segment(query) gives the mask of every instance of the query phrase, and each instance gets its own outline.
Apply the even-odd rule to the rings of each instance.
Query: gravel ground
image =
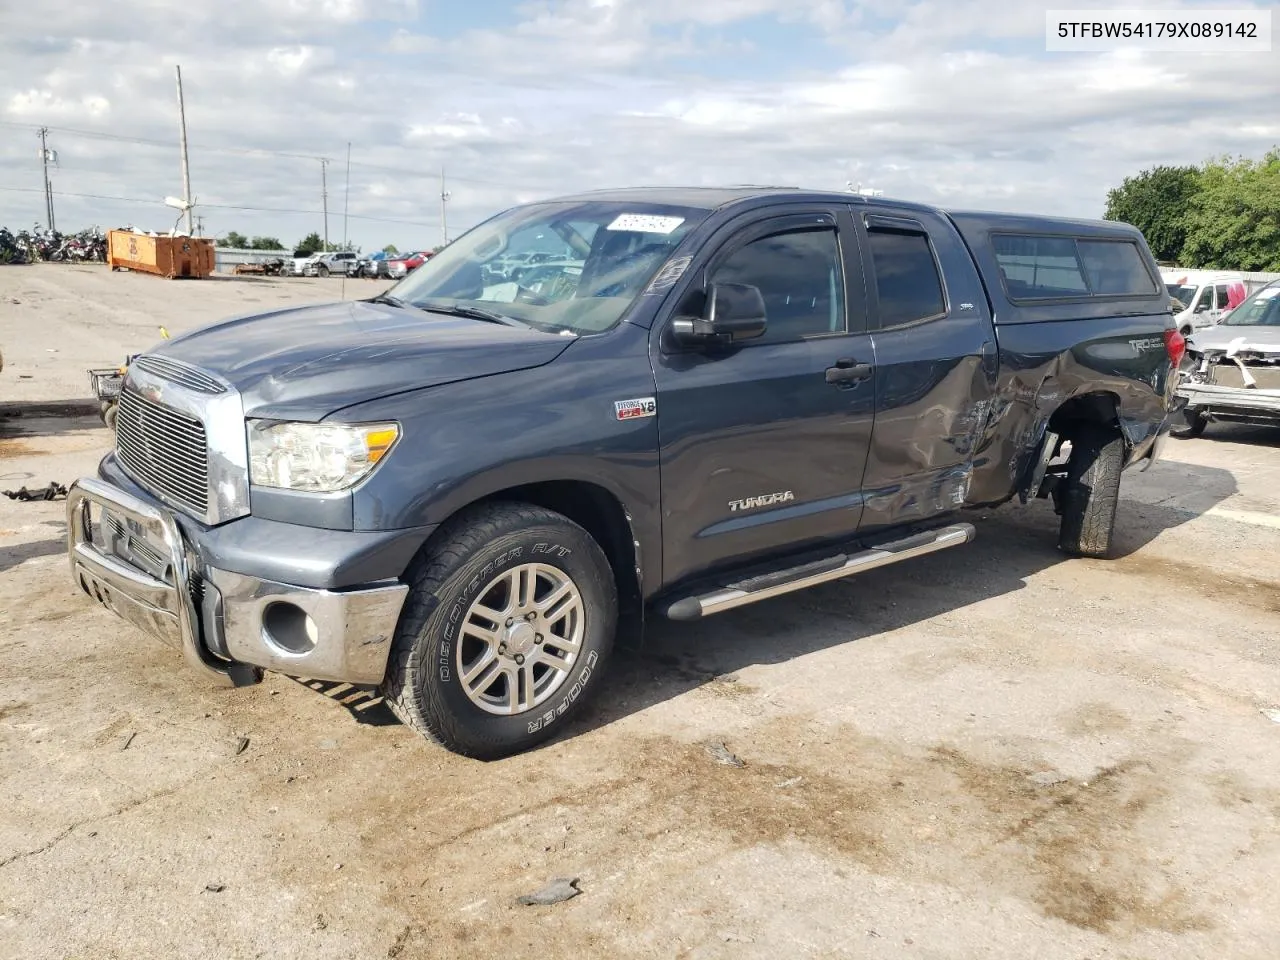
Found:
[[[61,503],[0,503],[0,958],[344,957],[1055,958],[1275,958],[1280,924],[1280,431],[1212,426],[1204,439],[1171,443],[1168,460],[1123,482],[1116,561],[1065,560],[1054,548],[1052,509],[1044,502],[978,515],[974,544],[687,625],[654,622],[644,651],[619,658],[590,712],[548,747],[496,764],[463,760],[417,739],[365,692],[274,675],[248,690],[210,690],[178,658],[72,592],[64,557]],[[290,302],[363,295],[386,285],[367,281],[231,278],[186,283],[83,266],[0,267],[0,451],[5,489],[91,473],[110,436],[86,409],[86,367],[114,364],[171,330]],[[577,878],[578,897],[548,907],[515,902],[557,878]]]

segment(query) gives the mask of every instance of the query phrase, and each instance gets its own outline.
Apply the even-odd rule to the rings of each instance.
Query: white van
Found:
[[[1194,331],[1216,324],[1224,314],[1242,302],[1248,293],[1244,276],[1239,273],[1171,268],[1161,268],[1162,280],[1171,298],[1178,300],[1184,309],[1175,313],[1179,331],[1186,337]]]

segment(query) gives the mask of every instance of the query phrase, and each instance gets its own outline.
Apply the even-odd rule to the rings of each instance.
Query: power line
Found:
[[[211,203],[201,201],[200,207],[244,212],[280,213],[306,215],[316,215],[322,212],[314,209],[285,208]],[[102,195],[56,191],[52,191],[55,196],[72,198],[163,205],[163,201],[147,198]],[[375,222],[400,224],[423,227],[433,227],[439,224],[398,218],[392,218],[353,214],[349,214],[351,219]],[[0,190],[9,192],[40,193],[44,191],[33,188],[28,188],[0,186]]]
[[[169,149],[179,146],[178,142],[159,140],[65,127],[45,127],[48,131],[74,136]],[[197,143],[192,145],[204,153],[217,153],[275,158],[279,157],[302,160],[331,162],[331,158],[313,154],[305,154],[261,148],[203,146]],[[410,177],[434,179],[434,174],[421,170],[352,160],[352,166]],[[452,175],[450,181],[519,189],[535,189],[530,185],[489,179]],[[0,120],[0,125],[39,131],[40,125]]]

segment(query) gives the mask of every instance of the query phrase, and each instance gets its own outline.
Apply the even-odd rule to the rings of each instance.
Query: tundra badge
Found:
[[[792,491],[789,490],[771,494],[749,497],[742,500],[730,501],[729,506],[732,513],[791,501],[795,499]]]

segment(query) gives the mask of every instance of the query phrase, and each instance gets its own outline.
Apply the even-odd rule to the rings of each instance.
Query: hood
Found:
[[[426,311],[360,301],[344,301],[231,318],[162,343],[150,354],[178,359],[218,374],[241,392],[246,415],[267,418],[316,420],[351,404],[411,390],[535,367],[550,362],[566,349],[573,338]]]
[[[1280,352],[1280,326],[1270,325],[1239,325],[1219,324],[1211,327],[1195,331],[1189,339],[1189,345],[1197,351],[1227,351],[1238,342],[1235,352]]]

